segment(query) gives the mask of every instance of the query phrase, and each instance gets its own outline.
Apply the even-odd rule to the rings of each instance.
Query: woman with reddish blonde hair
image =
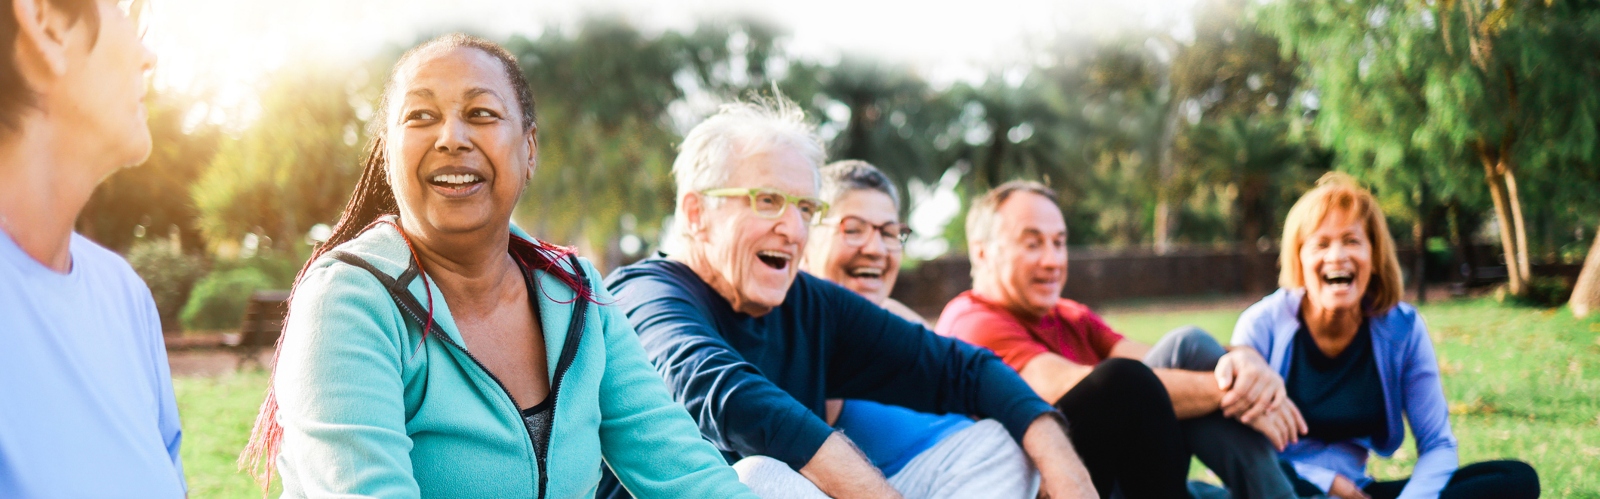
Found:
[[[1247,309],[1236,325],[1232,343],[1257,349],[1284,378],[1289,397],[1307,421],[1308,434],[1279,453],[1283,466],[1300,495],[1324,494],[1340,498],[1442,497],[1447,498],[1535,498],[1540,494],[1535,470],[1521,461],[1491,461],[1460,467],[1435,354],[1422,316],[1410,305],[1402,302],[1402,279],[1393,241],[1375,197],[1347,175],[1331,172],[1293,206],[1285,224],[1281,254],[1280,290]],[[1418,459],[1410,479],[1377,482],[1365,473],[1369,454],[1392,455],[1403,440],[1407,422],[1417,445]]]
[[[395,66],[374,119],[363,175],[329,242],[320,247],[298,277],[275,364],[271,388],[242,461],[281,473],[285,497],[343,497],[560,498],[593,497],[605,465],[638,497],[754,497],[700,433],[683,407],[674,401],[648,361],[629,322],[614,307],[593,266],[560,247],[539,241],[509,223],[511,212],[534,172],[537,142],[532,93],[513,55],[494,43],[463,35],[446,35],[411,49]]]

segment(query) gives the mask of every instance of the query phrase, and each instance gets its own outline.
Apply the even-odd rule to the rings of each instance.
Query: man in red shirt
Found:
[[[966,224],[975,287],[948,303],[938,322],[936,332],[991,349],[1018,373],[1044,400],[1053,401],[1069,420],[1069,433],[1099,491],[1106,494],[1119,487],[1126,497],[1182,497],[1191,453],[1219,474],[1236,498],[1295,497],[1280,468],[1274,450],[1298,439],[1306,425],[1286,395],[1282,379],[1251,349],[1228,351],[1206,332],[1190,327],[1171,332],[1154,347],[1124,338],[1082,304],[1060,297],[1067,275],[1067,228],[1053,191],[1039,183],[1014,181],[992,190],[972,205]]]

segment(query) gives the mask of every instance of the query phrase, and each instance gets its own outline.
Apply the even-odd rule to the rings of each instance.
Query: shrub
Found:
[[[198,283],[182,312],[182,322],[186,329],[197,330],[231,329],[239,327],[251,294],[258,290],[278,287],[266,273],[255,267],[245,266],[229,269],[221,269],[208,275]]]
[[[179,331],[179,314],[184,308],[197,281],[206,274],[205,260],[197,256],[187,255],[175,250],[171,244],[162,240],[136,242],[126,255],[128,262],[149,287],[156,303],[163,331]]]

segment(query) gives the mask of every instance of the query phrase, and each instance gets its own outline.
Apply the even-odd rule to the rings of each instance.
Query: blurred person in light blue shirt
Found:
[[[72,231],[76,219],[98,183],[120,168],[141,163],[150,153],[151,141],[142,100],[155,56],[141,44],[143,2],[100,0],[0,0],[0,343],[0,486],[0,497],[182,497],[186,490],[179,453],[181,433],[159,320],[150,291],[123,259]]]

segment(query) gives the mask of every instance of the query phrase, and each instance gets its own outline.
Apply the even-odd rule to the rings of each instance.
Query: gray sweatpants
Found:
[[[1289,482],[1278,465],[1277,453],[1267,438],[1249,426],[1224,416],[1219,412],[1179,422],[1189,448],[1198,459],[1219,476],[1236,499],[1275,499],[1296,497]],[[1154,345],[1143,361],[1149,367],[1213,372],[1219,360],[1227,351],[1208,333],[1196,327],[1184,327],[1170,332]]]
[[[1022,450],[998,421],[987,419],[977,422],[972,426],[948,436],[910,461],[896,474],[888,478],[889,484],[908,499],[935,498],[1007,498],[1030,499],[1036,496],[1038,488],[1038,474]],[[753,456],[742,459],[733,465],[741,480],[763,499],[820,499],[828,497],[806,478],[781,461],[763,456]]]

